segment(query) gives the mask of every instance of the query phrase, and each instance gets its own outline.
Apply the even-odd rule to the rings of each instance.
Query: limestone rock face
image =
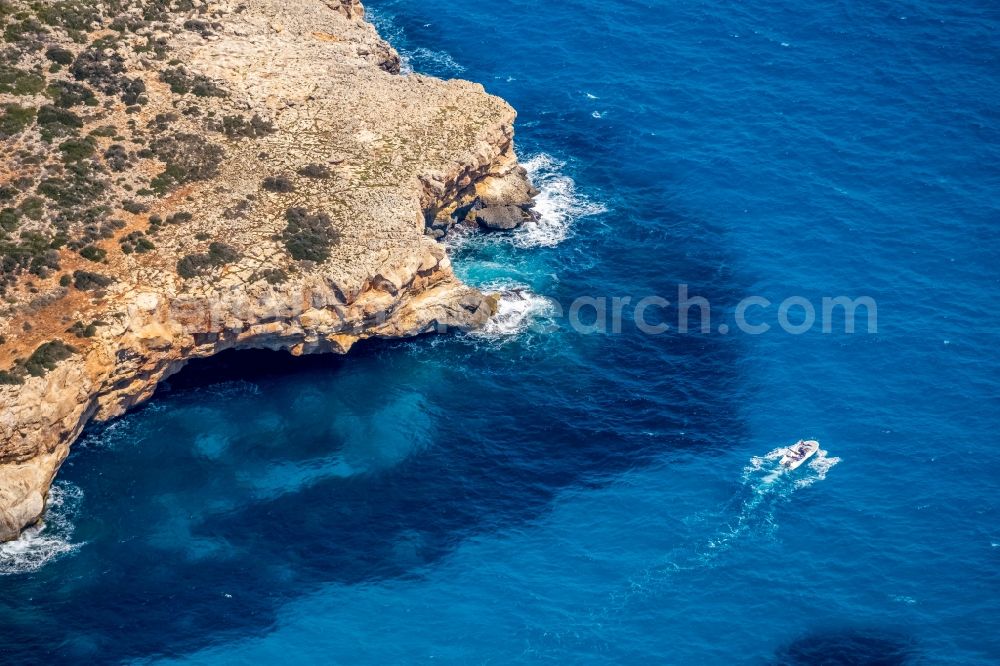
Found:
[[[235,348],[269,348],[299,354],[348,351],[358,339],[399,337],[480,327],[496,310],[496,299],[461,283],[453,274],[445,249],[428,233],[428,224],[474,206],[486,225],[506,229],[528,214],[533,191],[513,149],[514,109],[475,83],[399,74],[399,57],[365,20],[358,0],[225,0],[205,3],[211,16],[170,32],[170,54],[159,63],[131,50],[123,58],[128,71],[144,81],[148,104],[125,115],[123,102],[98,108],[85,126],[168,123],[169,129],[149,134],[147,146],[165,133],[193,134],[222,147],[212,174],[146,201],[144,214],[120,213],[127,226],[113,238],[94,243],[107,253],[93,266],[65,248],[59,250],[64,272],[95,267],[111,281],[98,290],[59,283],[59,274],[34,280],[32,288],[11,291],[13,304],[0,315],[0,370],[27,357],[43,343],[57,338],[72,346],[72,353],[16,384],[0,384],[0,540],[12,539],[41,516],[48,490],[73,441],[91,419],[110,420],[150,397],[158,383],[192,359]],[[220,86],[225,94],[176,97],[158,74],[168,59]],[[126,234],[145,227],[150,216],[167,221],[145,232],[156,243],[153,252],[130,252]],[[220,119],[252,116],[273,129],[236,135]],[[122,178],[159,173],[162,165],[147,160]],[[65,334],[71,322],[96,322],[83,338]]]

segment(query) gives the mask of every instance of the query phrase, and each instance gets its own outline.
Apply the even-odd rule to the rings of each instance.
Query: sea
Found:
[[[348,355],[298,358],[275,352],[236,352],[192,364],[161,387],[150,403],[111,423],[89,428],[62,467],[43,523],[0,549],[0,661],[4,664],[412,664],[1000,664],[1000,657],[1000,9],[993,0],[659,1],[647,0],[369,0],[369,18],[405,58],[404,74],[476,80],[518,109],[516,150],[540,189],[536,220],[509,234],[454,234],[447,240],[456,272],[467,282],[502,293],[499,314],[483,332],[362,343]],[[820,451],[795,470],[779,465],[782,449],[802,439],[819,441]]]

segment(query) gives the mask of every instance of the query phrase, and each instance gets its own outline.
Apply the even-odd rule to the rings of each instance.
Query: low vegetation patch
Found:
[[[123,172],[130,166],[129,152],[122,144],[113,144],[104,151],[103,155],[106,166],[114,172]]]
[[[200,97],[226,97],[226,92],[208,77],[200,74],[192,74],[182,66],[176,66],[163,71],[160,76],[161,80],[169,85],[172,92],[178,95],[184,95],[190,93]]]
[[[36,114],[36,109],[32,107],[23,107],[16,104],[8,104],[3,106],[3,113],[0,117],[0,139],[9,138],[18,134],[34,123]]]
[[[150,147],[153,154],[165,164],[165,170],[151,181],[151,186],[157,193],[164,194],[178,185],[211,178],[218,173],[219,164],[225,153],[221,147],[205,140],[203,136],[186,133],[176,133],[155,140]]]
[[[265,177],[263,182],[263,186],[266,190],[277,193],[289,193],[295,190],[294,184],[292,182],[287,176],[283,175]]]
[[[59,270],[58,252],[53,248],[50,240],[38,232],[22,232],[18,239],[0,240],[0,294],[6,293],[7,288],[13,285],[18,275],[23,272],[27,272],[38,277],[47,277],[51,270]]]
[[[37,71],[24,70],[10,64],[0,64],[0,93],[5,93],[17,95],[32,95],[40,93],[45,89],[46,81],[44,75]]]
[[[134,231],[121,238],[120,242],[123,253],[128,254],[136,253],[139,254],[145,253],[155,249],[155,244],[141,231]]]
[[[86,271],[78,270],[73,272],[73,284],[76,289],[83,291],[90,291],[104,288],[111,285],[114,281],[113,278],[97,273]]]
[[[66,140],[58,145],[62,155],[63,162],[74,162],[88,158],[92,156],[95,150],[96,142],[90,137],[80,139],[76,138]]]
[[[52,99],[55,106],[66,109],[81,105],[90,106],[96,106],[98,102],[94,92],[84,84],[70,81],[55,81],[46,88],[46,95]]]
[[[40,377],[57,367],[60,362],[70,357],[77,352],[75,348],[58,339],[41,344],[27,359],[17,359],[10,370],[0,371],[0,385],[18,385],[23,384],[27,376]]]
[[[283,242],[287,250],[293,259],[320,262],[327,260],[330,256],[330,250],[340,239],[339,233],[333,226],[330,217],[324,212],[310,213],[306,208],[295,207],[287,209],[286,214],[287,225],[278,238]]]
[[[276,129],[272,123],[264,119],[258,114],[254,114],[249,120],[239,115],[225,115],[221,121],[212,120],[207,123],[208,129],[221,132],[230,138],[256,138],[274,133]]]
[[[57,46],[54,46],[47,49],[45,53],[46,58],[51,61],[60,65],[69,65],[73,63],[75,59],[74,53],[68,49]]]
[[[288,280],[289,276],[287,272],[281,269],[271,268],[259,272],[254,276],[253,280],[263,280],[272,285],[275,285],[283,283]]]
[[[318,164],[307,164],[298,169],[297,173],[302,176],[317,179],[328,179],[331,175],[331,171],[326,166]]]
[[[101,262],[105,259],[107,252],[103,249],[92,245],[88,245],[79,250],[79,254],[86,259],[93,262]]]
[[[187,279],[206,274],[219,267],[238,260],[240,256],[237,250],[231,246],[220,242],[212,242],[207,253],[190,254],[184,257],[178,262],[177,271],[181,277]]]
[[[52,105],[44,105],[38,110],[37,119],[43,141],[50,142],[56,137],[63,136],[75,136],[78,130],[83,127],[83,120],[72,111]]]

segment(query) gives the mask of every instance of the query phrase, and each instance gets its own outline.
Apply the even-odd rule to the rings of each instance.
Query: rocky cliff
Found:
[[[439,239],[455,221],[508,229],[529,216],[533,192],[513,153],[513,109],[475,83],[399,75],[400,59],[365,20],[357,0],[134,0],[27,2],[0,0],[6,50],[0,68],[0,134],[5,164],[0,173],[0,277],[5,300],[0,315],[0,541],[13,538],[42,515],[48,489],[75,438],[91,419],[109,420],[151,396],[158,383],[190,360],[232,348],[286,349],[293,354],[348,351],[360,338],[397,337],[480,326],[495,312],[495,299],[457,281]]]

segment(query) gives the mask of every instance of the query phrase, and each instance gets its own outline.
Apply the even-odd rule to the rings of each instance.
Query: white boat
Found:
[[[800,440],[795,444],[786,448],[779,462],[781,466],[790,470],[794,470],[811,457],[816,454],[819,449],[819,443],[814,440]]]

